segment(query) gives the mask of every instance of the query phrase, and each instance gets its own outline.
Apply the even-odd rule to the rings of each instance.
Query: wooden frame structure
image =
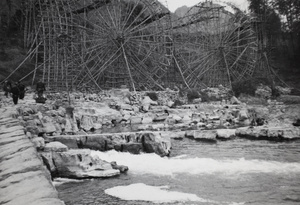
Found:
[[[237,9],[232,13],[225,10],[224,6],[201,3],[191,8],[184,17],[175,20],[166,8],[156,0],[27,0],[26,6],[25,45],[30,48],[35,57],[36,67],[33,80],[40,78],[53,90],[66,90],[94,88],[98,90],[121,87],[125,85],[133,90],[152,90],[163,89],[171,84],[180,84],[184,87],[191,88],[222,85],[231,86],[232,82],[246,78],[252,75],[256,58],[257,41],[248,18]]]

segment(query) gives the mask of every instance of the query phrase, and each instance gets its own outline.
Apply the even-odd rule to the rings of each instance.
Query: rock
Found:
[[[168,101],[167,104],[168,107],[170,108],[174,106],[175,102],[173,101]]]
[[[20,114],[21,115],[25,116],[29,116],[37,113],[37,109],[32,106],[27,106],[23,107],[20,107],[18,111]]]
[[[135,143],[131,142],[133,143],[125,143],[121,144],[121,146],[120,151],[124,152],[128,152],[134,154],[139,154],[144,151],[143,148],[143,147],[142,143]]]
[[[234,96],[232,96],[230,100],[230,103],[234,105],[238,105],[242,103]]]
[[[195,122],[199,122],[203,120],[205,117],[200,113],[193,113],[191,119],[191,120]]]
[[[56,174],[56,168],[53,161],[52,156],[52,152],[39,152],[40,155],[43,161],[47,168],[50,172],[52,176],[55,176]]]
[[[170,124],[168,125],[172,125],[176,123],[176,121],[172,116],[168,116],[165,121],[165,123]],[[180,117],[180,119],[181,119],[181,118]]]
[[[161,135],[163,138],[168,137],[172,139],[181,140],[185,137],[185,131],[178,131],[174,132],[176,131],[169,132],[171,131],[167,131],[165,132],[161,132]]]
[[[44,138],[40,137],[34,137],[36,138],[32,138],[31,140],[36,148],[38,149],[36,150],[43,150],[45,147],[45,142]]]
[[[300,119],[295,119],[297,120],[293,123],[291,123],[295,126],[300,126]]]
[[[249,119],[249,115],[247,110],[245,109],[243,109],[239,111],[238,117],[239,121],[243,121],[247,119]]]
[[[277,92],[281,95],[289,95],[291,92],[291,88],[286,87],[276,86],[275,88]]]
[[[150,108],[150,104],[143,104],[142,106],[142,110],[146,112],[148,112]]]
[[[76,142],[78,148],[82,148],[102,151],[106,151],[114,148],[108,148],[109,140],[105,136],[101,135],[99,136],[93,136],[77,137]]]
[[[141,101],[141,106],[144,111],[149,111],[150,107],[150,105],[157,105],[158,103],[158,102],[151,100],[149,96],[144,96],[142,102]]]
[[[220,116],[216,115],[210,115],[209,114],[208,119],[212,121],[220,120]]]
[[[63,128],[65,133],[76,133],[74,127],[73,119],[67,118],[66,119],[64,126],[61,128]]]
[[[33,135],[38,135],[43,132],[42,128],[37,126],[27,126],[25,129],[26,132],[29,132]]]
[[[217,130],[217,134],[216,138],[219,139],[224,139],[226,140],[235,138],[236,134],[235,136],[236,129],[219,129]]]
[[[110,90],[109,89],[108,93],[110,96],[120,98],[122,99],[126,97],[130,97],[131,95],[131,94],[128,88],[124,88],[118,89],[115,88]]]
[[[157,131],[162,130],[165,128],[165,124],[160,123],[158,124],[153,124],[149,126],[153,129],[151,130],[153,130]]]
[[[128,167],[123,165],[116,165],[118,164],[114,161],[109,164],[111,164],[113,169],[117,169],[118,170],[122,173],[124,173],[128,171]]]
[[[128,104],[123,104],[123,103],[120,105],[120,109],[131,111],[133,110],[133,107],[132,106]]]
[[[142,120],[142,124],[149,124],[153,122],[153,121],[152,117],[143,117]]]
[[[287,127],[281,126],[283,127],[256,126],[258,127],[250,127],[238,128],[236,131],[236,136],[243,138],[254,139],[260,139],[277,141],[299,139],[300,137],[300,129],[296,127]]]
[[[150,100],[152,99],[148,96],[144,96],[142,102],[141,103],[142,105],[147,104],[154,105],[158,105],[158,102],[156,101]]]
[[[71,150],[64,152],[52,152],[52,158],[56,168],[56,177],[79,178],[96,178],[100,177],[103,178],[115,176],[120,174],[120,170],[113,169],[111,164],[102,160],[96,156],[91,157],[91,151],[86,149],[79,150]]]
[[[183,116],[181,120],[181,122],[190,122],[191,120],[191,116],[190,118],[189,114],[187,114]]]
[[[200,98],[196,98],[195,100],[194,98],[192,102],[195,104],[198,104],[202,102],[202,99]]]
[[[137,130],[140,131],[151,130],[152,128],[153,127],[149,124],[144,124],[137,126]]]
[[[130,120],[131,124],[141,124],[142,122],[142,117],[135,116],[131,116]]]
[[[86,131],[90,131],[90,130],[94,129],[95,126],[94,125],[93,120],[91,116],[83,115],[80,121],[80,127]]]
[[[259,97],[263,98],[268,99],[272,96],[272,89],[270,87],[263,85],[259,85],[256,90],[255,93],[256,96]]]
[[[42,132],[44,133],[51,134],[57,131],[56,128],[55,124],[52,122],[45,122],[47,123],[43,123],[43,125]]]
[[[44,148],[44,151],[47,152],[64,152],[68,150],[68,147],[60,142],[49,142],[51,143],[47,143]]]
[[[212,130],[190,130],[186,131],[185,135],[186,137],[201,141],[216,142],[216,131]]]
[[[58,111],[57,109],[57,114],[61,117],[65,117],[66,113],[66,109],[62,107],[59,107]]]
[[[165,121],[168,117],[169,116],[167,113],[165,114],[156,115],[153,120],[153,122],[160,122]]]
[[[97,130],[101,129],[103,125],[102,126],[103,122],[103,118],[102,120],[101,116],[92,116],[91,119],[92,117],[93,126],[94,124],[94,129]]]
[[[138,142],[141,142],[146,153],[155,153],[161,156],[167,156],[170,154],[171,144],[170,137],[164,136],[163,138],[159,132],[138,132],[137,135]]]
[[[173,114],[169,116],[172,117],[175,121],[177,123],[181,123],[182,121],[182,117],[180,117],[180,116],[176,114]]]

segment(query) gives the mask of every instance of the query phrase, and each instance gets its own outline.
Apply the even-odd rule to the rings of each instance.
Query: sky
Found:
[[[200,2],[204,2],[206,0],[158,0],[165,5],[167,4],[168,9],[172,12],[174,12],[177,8],[182,6],[185,5],[189,7],[194,5]],[[214,2],[219,2],[217,1],[224,2],[228,2],[232,3],[242,10],[246,10],[248,6],[247,0],[214,0]]]

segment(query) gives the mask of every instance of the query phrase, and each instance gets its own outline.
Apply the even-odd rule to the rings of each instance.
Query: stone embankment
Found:
[[[0,204],[4,205],[62,205],[65,203],[58,198],[58,195],[51,181],[51,176],[49,172],[45,167],[34,146],[30,139],[25,135],[23,126],[21,126],[19,120],[12,117],[16,114],[15,106],[12,107],[0,108],[0,147],[1,145],[0,154]]]

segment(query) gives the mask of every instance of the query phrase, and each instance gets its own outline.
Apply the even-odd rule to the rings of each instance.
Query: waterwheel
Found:
[[[209,86],[213,87],[221,85],[231,87],[231,83],[250,77],[254,71],[257,58],[257,38],[252,28],[250,19],[234,6],[220,2],[216,3],[211,2],[200,3],[189,9],[185,15],[181,17],[173,27],[173,40],[175,45],[174,56],[175,61],[174,65],[181,73],[181,79],[184,85],[190,88],[199,87],[205,87]]]
[[[158,89],[162,88],[161,83],[166,71],[166,62],[168,62],[168,58],[165,54],[166,46],[165,42],[169,34],[167,27],[169,27],[169,14],[168,10],[155,0],[79,0],[68,0],[64,1],[58,0],[31,0],[31,8],[28,13],[31,15],[35,11],[38,23],[31,27],[34,33],[37,33],[36,37],[32,37],[31,45],[37,45],[36,53],[37,57],[37,67],[42,70],[42,77],[49,87],[56,89],[64,89],[67,87],[117,88],[125,85],[133,90],[140,89]],[[33,23],[29,19],[28,24]]]

